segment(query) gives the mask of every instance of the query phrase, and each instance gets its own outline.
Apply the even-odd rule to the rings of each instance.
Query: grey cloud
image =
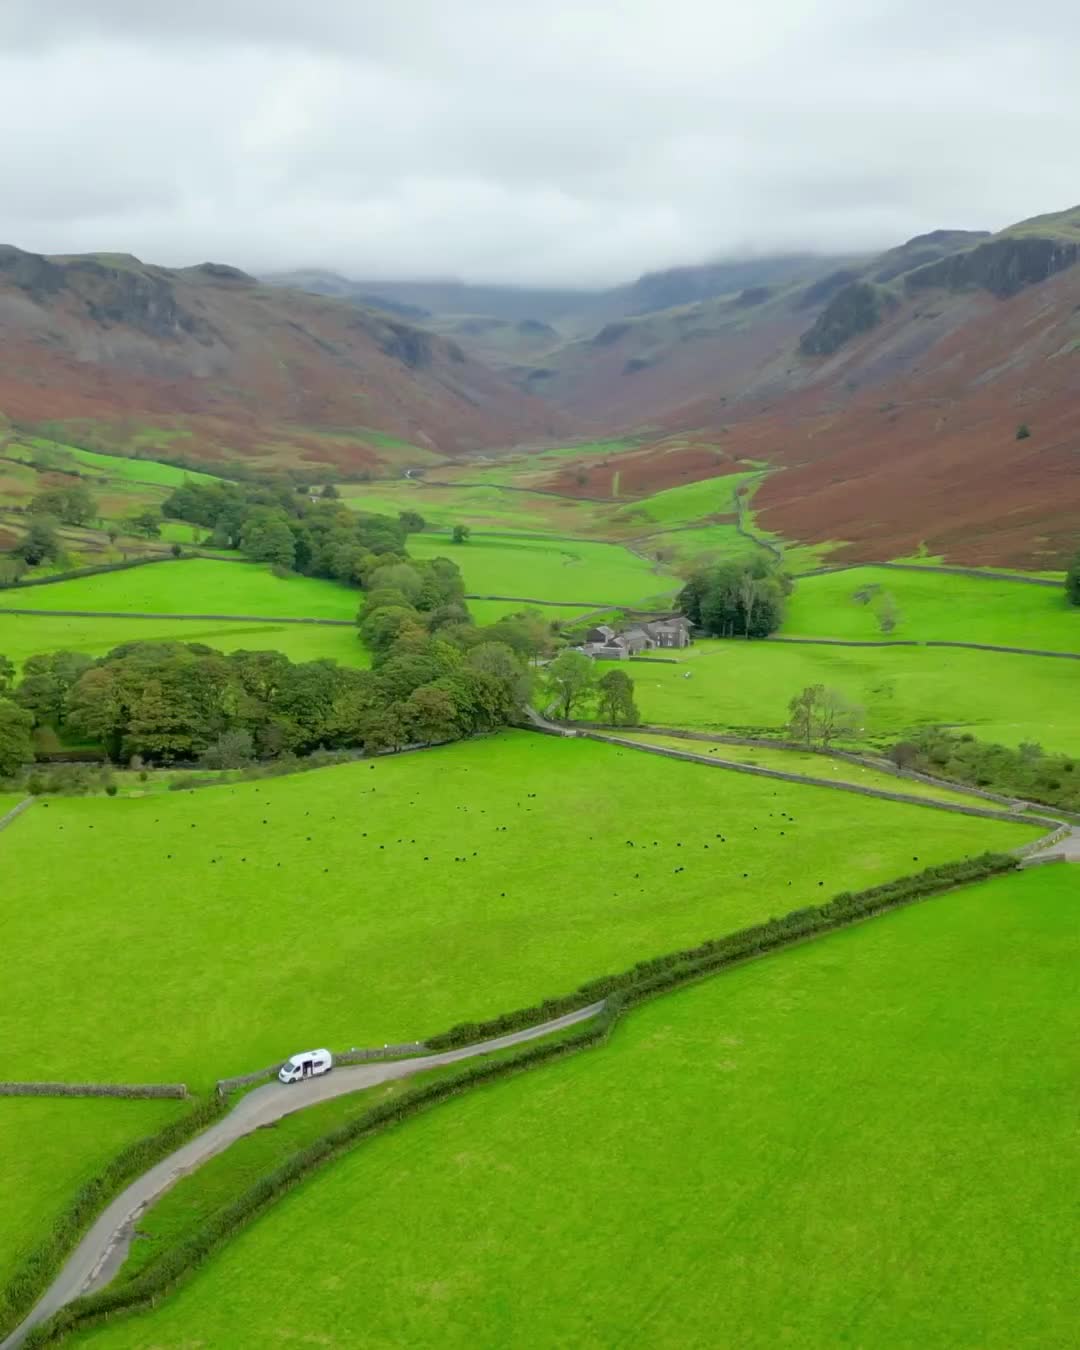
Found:
[[[135,0],[5,0],[0,10],[0,172],[7,188],[0,209],[0,239],[43,251],[118,250],[173,264],[213,257],[257,269],[319,264],[358,275],[459,275],[505,281],[607,284],[655,267],[738,251],[874,249],[937,226],[995,227],[1076,201],[1075,146],[1080,136],[1080,13],[1060,0],[1044,0],[1036,17],[1000,0],[757,0],[753,6],[717,0],[456,0],[325,0],[310,6],[273,0],[190,0],[175,6]]]

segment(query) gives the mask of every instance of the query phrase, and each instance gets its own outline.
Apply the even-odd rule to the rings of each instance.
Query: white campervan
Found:
[[[332,1066],[332,1055],[326,1048],[293,1054],[281,1067],[278,1076],[282,1083],[292,1083],[328,1072]]]

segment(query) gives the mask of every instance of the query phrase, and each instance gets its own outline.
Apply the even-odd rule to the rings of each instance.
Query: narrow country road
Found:
[[[17,1350],[30,1329],[79,1296],[97,1290],[109,1283],[123,1262],[136,1222],[144,1211],[171,1186],[243,1136],[306,1107],[387,1082],[536,1039],[595,1016],[604,1005],[599,1002],[543,1024],[455,1050],[391,1062],[339,1068],[319,1078],[288,1086],[275,1080],[246,1094],[229,1114],[139,1177],[111,1202],[80,1241],[59,1274],[22,1324],[0,1346],[0,1350]]]

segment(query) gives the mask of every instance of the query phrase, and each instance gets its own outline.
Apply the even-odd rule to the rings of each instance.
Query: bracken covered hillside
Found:
[[[1074,551],[1080,512],[1080,214],[1080,209],[1028,222],[880,281],[881,259],[844,285],[804,334],[799,347],[760,371],[735,396],[699,398],[665,419],[670,428],[713,429],[741,455],[784,467],[769,478],[756,500],[765,526],[797,538],[846,541],[845,557],[903,556],[925,542],[930,551],[968,562],[1054,567]]]
[[[150,448],[188,459],[274,465],[329,464],[348,471],[379,470],[389,457],[419,462],[409,446],[440,454],[548,437],[564,430],[561,413],[525,395],[456,346],[397,317],[328,298],[261,285],[238,269],[212,264],[178,270],[146,265],[127,255],[47,257],[0,246],[0,414],[26,427],[43,427],[84,445],[110,449]]]

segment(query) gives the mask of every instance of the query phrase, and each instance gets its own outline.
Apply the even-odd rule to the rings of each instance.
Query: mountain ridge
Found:
[[[159,431],[192,460],[237,461],[267,468],[327,465],[354,472],[377,471],[391,439],[435,456],[559,435],[567,425],[560,412],[523,394],[450,341],[390,314],[330,298],[266,286],[238,268],[214,262],[176,270],[142,262],[128,255],[43,255],[0,245],[0,412],[24,425],[64,422],[70,434],[95,448],[123,448],[135,424]]]

